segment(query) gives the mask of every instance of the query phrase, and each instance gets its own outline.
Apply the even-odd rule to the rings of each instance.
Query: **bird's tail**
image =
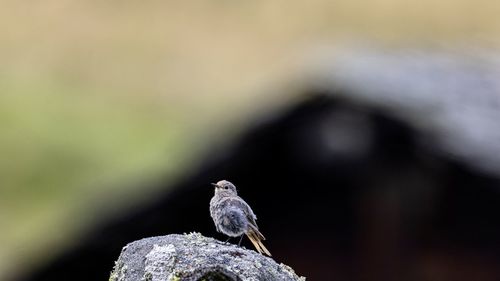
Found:
[[[263,253],[269,256],[271,256],[271,254],[265,246],[263,245],[262,240],[265,240],[264,236],[257,229],[251,226],[249,230],[246,234],[249,239],[252,243],[259,253]]]

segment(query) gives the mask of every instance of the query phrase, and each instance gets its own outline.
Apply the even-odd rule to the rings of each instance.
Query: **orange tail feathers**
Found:
[[[262,234],[259,233],[252,230],[249,230],[246,234],[249,239],[260,254],[264,253],[265,254],[269,256],[272,256],[270,252],[268,250],[263,244],[261,240],[261,236],[263,238]]]

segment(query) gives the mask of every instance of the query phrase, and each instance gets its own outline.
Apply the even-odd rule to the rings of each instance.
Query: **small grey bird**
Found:
[[[222,233],[230,237],[238,237],[244,235],[245,233],[260,254],[264,253],[271,257],[270,253],[261,241],[266,239],[259,231],[256,222],[256,217],[249,205],[240,197],[237,194],[236,188],[230,181],[222,180],[212,184],[215,188],[215,193],[210,202],[210,213],[216,227],[217,231]]]

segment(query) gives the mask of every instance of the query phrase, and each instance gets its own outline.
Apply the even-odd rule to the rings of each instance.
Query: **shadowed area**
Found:
[[[199,279],[197,280],[204,281],[202,280],[211,281],[230,281],[234,279],[232,279],[226,275],[222,273],[218,272],[211,272],[204,275]]]

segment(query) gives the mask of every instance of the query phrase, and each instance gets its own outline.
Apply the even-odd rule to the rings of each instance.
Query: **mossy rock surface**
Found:
[[[116,264],[110,276],[110,281],[231,281],[250,280],[254,281],[267,280],[281,280],[286,281],[305,280],[305,278],[297,276],[291,268],[283,264],[278,264],[271,258],[262,255],[256,252],[210,238],[205,237],[198,233],[181,235],[174,234],[165,236],[147,238],[130,243],[124,247]]]

